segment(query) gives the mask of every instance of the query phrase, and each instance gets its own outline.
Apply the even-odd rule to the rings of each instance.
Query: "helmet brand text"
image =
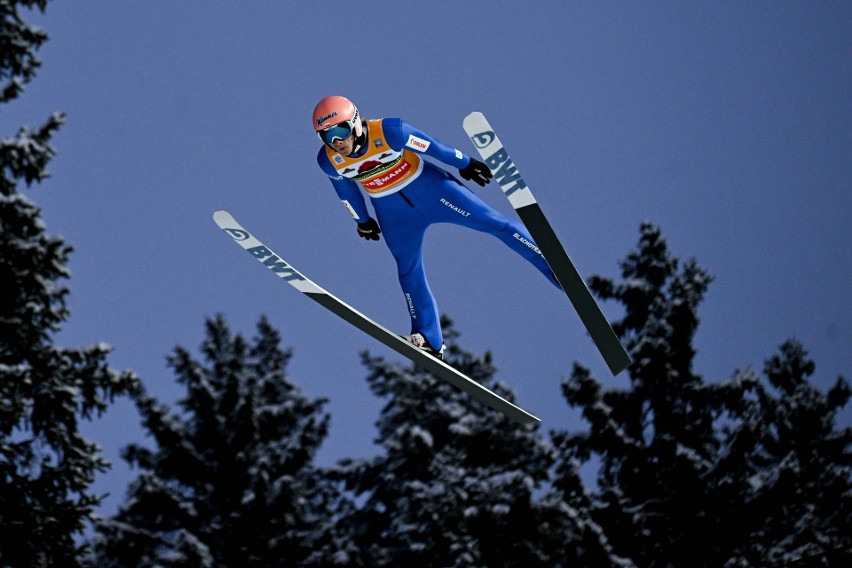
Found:
[[[320,126],[327,120],[338,115],[336,111],[321,117],[317,119],[317,126]]]

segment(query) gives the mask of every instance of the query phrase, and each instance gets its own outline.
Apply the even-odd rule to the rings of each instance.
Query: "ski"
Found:
[[[515,165],[482,113],[473,112],[464,119],[463,128],[494,175],[495,179],[535,241],[582,321],[613,375],[617,375],[631,364],[631,360],[555,233],[529,188],[521,177]]]
[[[540,422],[538,418],[501,397],[444,362],[424,352],[401,337],[350,306],[313,282],[275,253],[238,223],[231,214],[223,210],[214,212],[213,218],[217,225],[238,244],[277,276],[288,282],[292,286],[336,315],[427,370],[437,377],[466,392],[475,399],[489,406],[521,424]]]

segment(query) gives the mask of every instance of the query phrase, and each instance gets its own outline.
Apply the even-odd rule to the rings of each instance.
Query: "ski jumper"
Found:
[[[320,149],[317,160],[320,167],[329,177],[339,198],[358,224],[366,222],[370,217],[361,189],[370,196],[377,220],[398,268],[399,279],[410,316],[412,333],[419,332],[437,349],[441,348],[443,340],[436,301],[429,287],[423,265],[423,240],[426,229],[433,223],[452,223],[494,235],[532,264],[561,290],[543,256],[522,224],[491,208],[452,175],[419,156],[424,154],[452,167],[461,169],[468,165],[470,158],[460,151],[446,145],[397,117],[366,121],[367,142],[357,155],[346,157],[326,146]]]

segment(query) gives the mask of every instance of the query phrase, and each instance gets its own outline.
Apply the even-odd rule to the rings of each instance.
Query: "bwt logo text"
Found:
[[[516,191],[527,188],[516,167],[511,159],[504,150],[501,148],[486,158],[485,162],[494,174],[494,178],[501,187],[505,195],[509,196]]]
[[[509,196],[519,190],[527,188],[516,167],[507,153],[497,139],[493,131],[489,130],[471,135],[471,139],[476,147],[483,151],[494,144],[496,148],[489,156],[485,157],[485,161],[505,195]]]
[[[269,249],[262,245],[245,249],[272,271],[285,280],[290,281],[298,280],[301,281],[307,280],[291,266],[277,256]]]

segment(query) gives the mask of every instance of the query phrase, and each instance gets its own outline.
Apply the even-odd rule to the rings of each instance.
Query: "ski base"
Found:
[[[555,233],[551,225],[492,128],[482,113],[473,112],[464,119],[463,127],[482,158],[492,171],[497,182],[533,238],[573,306],[613,375],[617,375],[632,363],[631,359],[607,320]]]
[[[540,419],[496,394],[444,362],[428,354],[339,299],[310,280],[266,246],[237,222],[228,211],[220,210],[214,213],[213,219],[219,227],[239,245],[275,274],[286,281],[292,286],[336,315],[390,348],[418,364],[435,376],[466,392],[473,398],[500,412],[509,418],[521,424],[540,423]]]

